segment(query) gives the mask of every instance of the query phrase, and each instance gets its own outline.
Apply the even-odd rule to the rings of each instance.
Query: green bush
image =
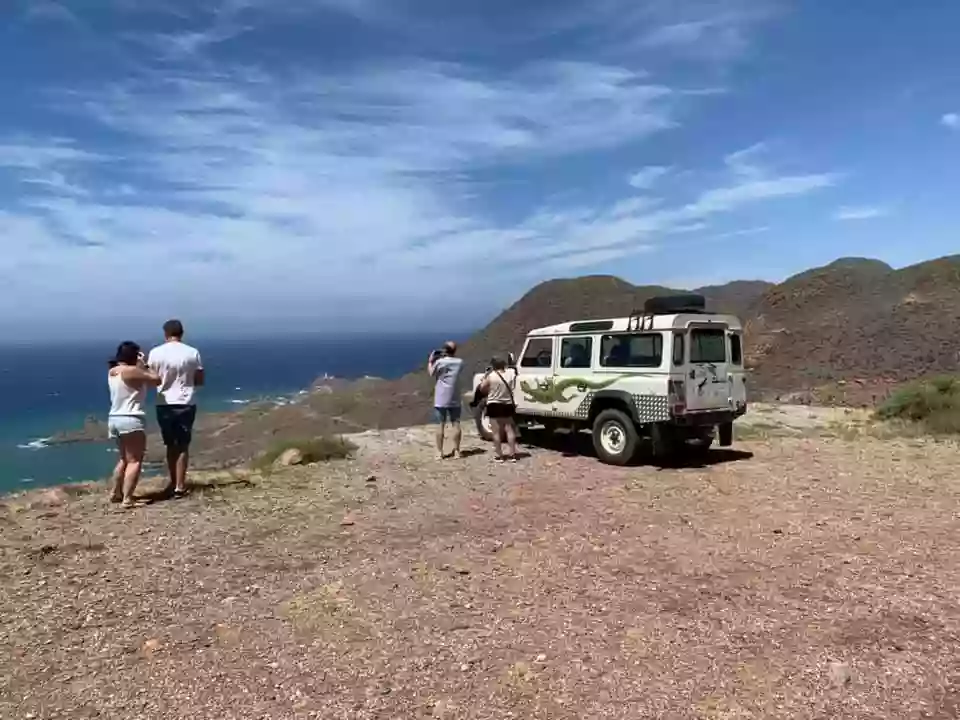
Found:
[[[289,440],[276,443],[269,449],[257,457],[252,464],[258,469],[265,469],[271,467],[284,452],[290,449],[297,449],[303,454],[303,465],[350,458],[357,446],[341,437],[330,437],[324,436],[319,438]]]
[[[877,410],[877,417],[882,420],[899,420],[923,425],[928,431],[939,434],[960,433],[960,376],[939,376],[913,382],[895,391]]]

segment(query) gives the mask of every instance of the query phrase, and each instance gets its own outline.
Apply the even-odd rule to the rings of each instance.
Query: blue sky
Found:
[[[541,279],[611,272],[634,282],[692,286],[743,278],[778,279],[844,255],[872,255],[898,266],[957,251],[960,174],[960,6],[956,2],[727,0],[227,0],[12,0],[0,9],[0,283],[0,330],[35,335],[123,333],[177,314],[206,332],[440,326],[452,329],[477,325]]]

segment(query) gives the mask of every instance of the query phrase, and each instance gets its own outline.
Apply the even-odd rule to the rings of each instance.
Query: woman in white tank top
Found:
[[[148,387],[160,385],[160,376],[146,368],[143,354],[137,343],[125,342],[118,347],[116,357],[109,362],[108,381],[111,405],[108,421],[109,436],[117,441],[119,458],[112,477],[111,502],[121,503],[122,507],[128,508],[136,506],[133,494],[139,480],[146,447],[145,402]]]

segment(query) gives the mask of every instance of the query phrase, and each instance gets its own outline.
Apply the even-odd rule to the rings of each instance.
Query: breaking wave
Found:
[[[17,445],[17,449],[30,450],[40,450],[49,447],[48,443],[52,439],[48,437],[49,438],[42,438],[31,441],[27,443]]]

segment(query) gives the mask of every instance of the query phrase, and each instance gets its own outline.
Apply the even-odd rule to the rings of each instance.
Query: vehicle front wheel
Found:
[[[484,440],[488,442],[492,441],[494,437],[493,429],[491,421],[487,413],[487,404],[485,400],[477,405],[474,412],[475,421],[478,434]]]
[[[632,420],[626,413],[613,409],[602,411],[595,419],[592,430],[592,438],[594,447],[599,459],[606,464],[623,466],[632,461],[636,454],[639,438],[637,430]]]

